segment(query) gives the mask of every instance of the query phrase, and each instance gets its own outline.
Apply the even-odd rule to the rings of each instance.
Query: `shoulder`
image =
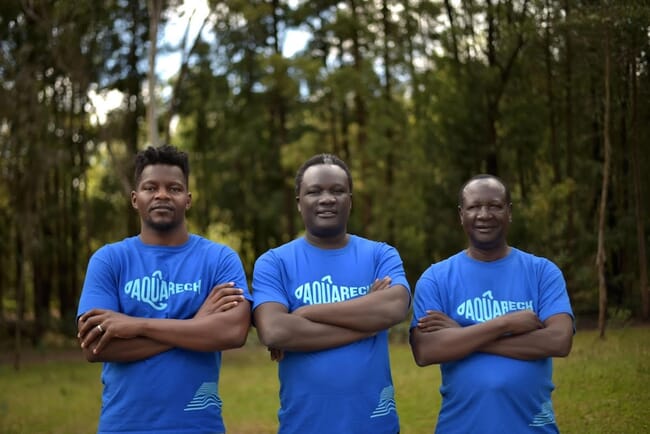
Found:
[[[524,262],[530,265],[541,268],[557,269],[560,270],[556,263],[546,257],[538,256],[532,253],[513,247],[511,247],[511,253],[515,259],[521,262]]]
[[[387,243],[386,242],[368,239],[357,235],[350,234],[349,239],[349,246],[352,246],[353,248],[373,250],[374,252],[381,253],[387,253],[398,254],[397,249],[393,246]]]
[[[193,251],[197,250],[209,250],[214,252],[218,252],[224,254],[238,254],[235,250],[229,246],[225,244],[208,239],[200,235],[194,234],[190,234],[189,240],[187,244],[189,248]]]
[[[512,252],[515,259],[513,262],[517,268],[518,267],[531,276],[535,276],[540,282],[557,282],[561,284],[564,282],[564,277],[562,272],[558,265],[550,259],[532,254],[518,249],[512,248]]]
[[[428,280],[436,280],[437,276],[447,275],[457,269],[458,267],[468,260],[464,250],[453,255],[433,263],[427,267],[420,277],[420,279]]]
[[[470,261],[464,249],[450,256],[432,264],[429,268],[432,272],[437,272],[449,269],[462,264]]]
[[[125,254],[139,249],[141,245],[137,236],[129,237],[122,240],[106,244],[96,250],[92,255],[92,257],[97,258],[102,258]]]
[[[198,258],[205,257],[210,258],[210,262],[215,264],[224,269],[229,269],[232,267],[243,269],[243,264],[239,254],[232,248],[228,245],[213,241],[198,235],[191,235],[190,239],[185,250],[186,254],[191,258]]]
[[[386,243],[381,241],[373,240],[354,234],[349,234],[349,244],[354,244],[364,246],[371,246],[375,247],[380,246],[390,246]]]
[[[304,249],[306,245],[304,238],[300,237],[279,246],[272,248],[268,250],[258,257],[256,261],[256,266],[258,263],[280,261],[287,257],[295,255],[295,252],[300,251]]]

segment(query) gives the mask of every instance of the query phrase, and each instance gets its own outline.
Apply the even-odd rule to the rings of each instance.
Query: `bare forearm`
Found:
[[[245,343],[250,323],[250,314],[233,310],[226,312],[214,313],[207,316],[185,320],[178,320],[168,319],[164,320],[150,319],[143,319],[141,335],[145,336],[165,344],[190,350],[199,351],[221,351],[242,346]]]
[[[266,325],[263,321],[258,321],[258,334],[261,342],[268,347],[291,351],[315,351],[338,347],[372,336],[374,333],[356,331],[326,324],[317,323],[293,314],[287,314],[280,320],[276,320]]]
[[[519,335],[500,338],[481,347],[479,351],[522,360],[533,360],[551,357],[566,357],[570,352],[572,341],[572,331],[550,328],[544,328]]]
[[[96,342],[87,347],[82,349],[84,355],[89,362],[130,362],[142,360],[164,352],[172,348],[172,346],[161,343],[148,338],[138,337],[130,339],[112,339],[97,355],[93,352]]]
[[[493,341],[506,332],[503,322],[493,320],[467,327],[444,328],[434,332],[425,333],[414,327],[411,332],[411,345],[415,361],[420,366],[435,364],[461,359],[476,351],[480,348]]]

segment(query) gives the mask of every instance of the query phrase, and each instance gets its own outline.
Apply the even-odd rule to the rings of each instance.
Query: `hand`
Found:
[[[277,362],[281,361],[284,357],[284,350],[268,347],[267,348],[268,352],[269,350],[271,360]]]
[[[434,332],[446,328],[461,327],[457,322],[445,314],[439,311],[427,311],[425,316],[419,319],[418,318],[417,329],[424,333]]]
[[[531,310],[527,309],[508,313],[496,319],[506,322],[508,331],[507,330],[506,335],[516,335],[530,332],[539,329],[544,328],[544,325],[537,315]]]
[[[392,279],[388,276],[383,277],[385,278],[380,279],[376,279],[373,283],[369,291],[369,293],[389,288],[392,281]]]
[[[215,286],[194,316],[194,318],[209,315],[216,312],[224,312],[233,308],[245,300],[242,289],[234,287],[234,282],[227,282]]]
[[[93,309],[83,314],[79,319],[78,324],[79,331],[77,336],[80,342],[81,348],[89,348],[94,345],[93,353],[97,354],[105,347],[112,338],[117,338],[128,339],[136,337],[140,334],[140,319],[128,316],[119,312],[103,309]]]

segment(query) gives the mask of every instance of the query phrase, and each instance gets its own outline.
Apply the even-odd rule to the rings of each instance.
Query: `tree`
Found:
[[[596,256],[596,262],[598,275],[599,289],[599,310],[598,325],[601,339],[605,334],[607,307],[607,287],[605,267],[606,256],[605,235],[605,228],[607,216],[607,205],[611,159],[610,126],[610,52],[609,27],[605,25],[604,50],[605,55],[604,62],[604,79],[605,95],[603,111],[603,139],[604,155],[599,213],[598,236],[598,248]]]

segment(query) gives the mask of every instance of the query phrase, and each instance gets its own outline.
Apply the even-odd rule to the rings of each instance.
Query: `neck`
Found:
[[[497,248],[485,249],[476,246],[470,245],[466,251],[468,256],[473,259],[480,261],[487,262],[495,261],[503,258],[509,254],[510,250],[510,246],[506,244]]]
[[[189,238],[189,233],[184,226],[176,230],[163,232],[150,229],[143,228],[139,235],[140,240],[145,244],[167,246],[176,246],[181,245],[187,242]]]
[[[324,249],[335,249],[344,247],[347,245],[349,238],[348,234],[344,232],[342,234],[331,237],[320,237],[311,233],[307,232],[305,236],[306,240],[311,244],[317,247]]]

